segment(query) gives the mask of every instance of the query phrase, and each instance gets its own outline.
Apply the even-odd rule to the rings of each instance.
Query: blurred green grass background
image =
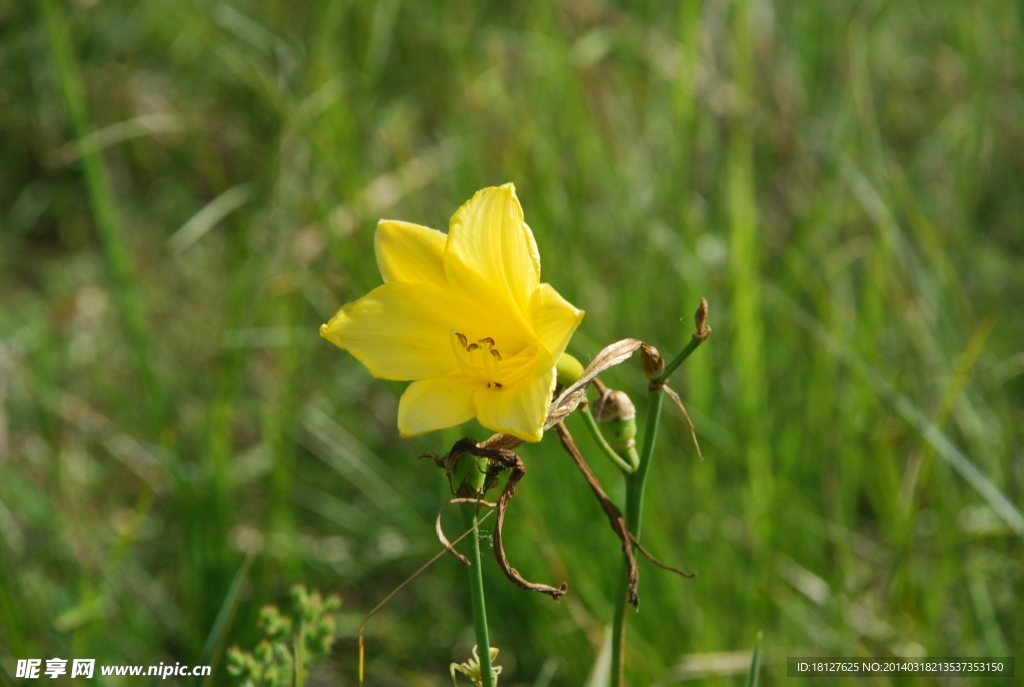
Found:
[[[641,562],[641,612],[630,619],[630,684],[739,684],[758,632],[764,631],[764,685],[785,682],[785,655],[1011,656],[1024,639],[1022,524],[1019,508],[1024,490],[1024,12],[1010,0],[792,3],[757,0],[612,3],[592,0],[519,2],[35,0],[0,4],[0,658],[7,680],[17,658],[95,657],[100,664],[200,663],[226,643],[253,646],[259,606],[283,602],[293,581],[342,595],[341,640],[313,678],[316,684],[355,685],[355,633],[364,614],[438,549],[431,522],[447,491],[442,473],[417,455],[488,433],[476,424],[413,440],[398,440],[394,415],[402,384],[381,383],[316,333],[337,308],[380,283],[372,253],[373,224],[384,216],[438,227],[478,188],[513,180],[540,247],[544,278],[588,314],[569,349],[584,361],[615,339],[638,336],[671,355],[688,340],[699,297],[710,300],[713,335],[677,376],[708,459],[698,464],[684,424],[668,409],[648,494],[644,542],[665,560],[699,573],[685,581]],[[528,467],[506,527],[510,561],[529,578],[572,586],[562,604],[512,587],[489,558],[485,572],[493,639],[507,685],[584,685],[601,649],[621,553],[597,503],[552,436],[520,451]],[[407,587],[368,624],[368,684],[444,685],[451,660],[466,660],[473,637],[463,568],[446,557]],[[573,417],[568,423],[607,489],[622,502],[621,482]],[[604,376],[642,401],[645,383],[634,361]]]

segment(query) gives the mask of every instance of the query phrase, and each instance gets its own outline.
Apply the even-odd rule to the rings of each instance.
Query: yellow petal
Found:
[[[404,437],[414,437],[428,432],[461,424],[473,418],[476,414],[474,396],[475,390],[482,385],[482,381],[463,377],[443,377],[413,382],[407,389],[400,400],[398,412],[398,426],[400,434]]]
[[[400,282],[430,284],[439,286],[447,284],[443,262],[446,239],[446,234],[420,225],[394,220],[382,220],[378,223],[375,235],[375,249],[378,267],[385,282]]]
[[[523,212],[511,183],[498,187],[487,188],[478,192],[452,216],[444,258],[445,269],[449,282],[453,287],[464,291],[477,293],[497,301],[507,301],[524,320],[528,315],[532,296],[540,282],[540,259],[532,232],[523,220]]]
[[[545,351],[539,351],[536,370],[516,385],[499,389],[482,387],[477,389],[475,399],[478,419],[483,426],[489,429],[510,434],[530,442],[540,441],[543,435],[543,426],[552,397],[555,380],[555,363]]]
[[[574,307],[567,301],[549,284],[541,284],[533,296],[532,311],[534,330],[541,343],[555,361],[563,353],[571,337],[583,318],[584,312]]]
[[[392,282],[378,287],[362,298],[345,306],[320,330],[321,336],[353,354],[376,377],[395,380],[412,380],[447,376],[457,373],[459,368],[450,344],[451,313],[466,309],[470,305],[450,292],[426,285]]]

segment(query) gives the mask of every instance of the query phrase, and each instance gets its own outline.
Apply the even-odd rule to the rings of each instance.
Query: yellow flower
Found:
[[[550,285],[540,283],[540,261],[534,237],[526,223],[512,184],[480,190],[450,220],[448,234],[406,222],[383,219],[377,226],[375,241],[377,263],[385,283],[357,301],[344,306],[320,331],[320,335],[353,354],[376,377],[394,380],[414,380],[400,399],[398,414],[399,432],[408,437],[464,423],[475,416],[484,427],[531,441],[540,441],[555,382],[555,364],[584,314],[566,301]]]

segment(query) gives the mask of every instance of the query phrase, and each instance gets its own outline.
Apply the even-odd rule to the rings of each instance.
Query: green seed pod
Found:
[[[636,409],[628,395],[624,392],[617,390],[607,390],[601,397],[594,402],[592,411],[596,421],[600,424],[601,431],[610,446],[618,452],[621,449],[627,449],[635,445],[635,438],[637,434],[636,417]]]
[[[618,452],[622,449],[627,449],[636,445],[635,438],[637,434],[637,428],[635,418],[630,419],[605,423],[601,427],[602,432],[611,447]]]

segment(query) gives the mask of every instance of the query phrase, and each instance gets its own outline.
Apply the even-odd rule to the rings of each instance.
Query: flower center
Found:
[[[451,335],[452,347],[459,365],[467,375],[480,378],[485,380],[488,388],[502,389],[504,385],[501,381],[502,354],[496,347],[496,341],[491,337],[487,337],[471,342],[467,336],[459,332],[453,331]]]

